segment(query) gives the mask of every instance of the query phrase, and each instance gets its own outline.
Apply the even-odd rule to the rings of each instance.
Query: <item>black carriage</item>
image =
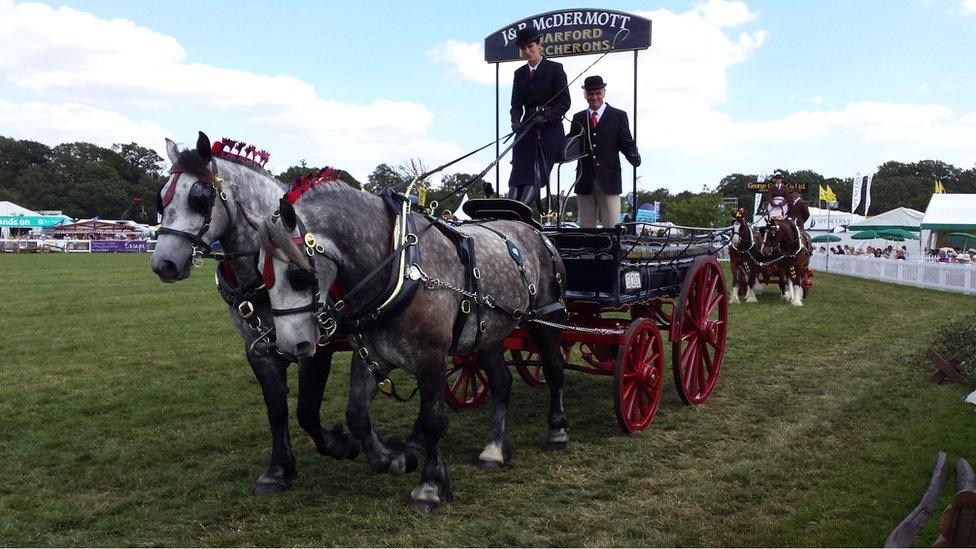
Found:
[[[642,224],[603,229],[554,228],[544,231],[558,249],[567,270],[567,321],[556,326],[562,329],[562,346],[567,368],[590,374],[613,376],[614,407],[620,427],[628,433],[645,429],[653,418],[659,403],[665,375],[665,335],[671,351],[673,379],[684,404],[700,404],[706,400],[714,389],[724,357],[727,337],[728,305],[723,269],[713,255],[728,243],[729,231]],[[488,379],[472,357],[455,357],[449,370],[446,398],[456,409],[475,408],[488,393]],[[545,384],[540,358],[529,336],[518,328],[505,339],[506,360],[531,387]]]

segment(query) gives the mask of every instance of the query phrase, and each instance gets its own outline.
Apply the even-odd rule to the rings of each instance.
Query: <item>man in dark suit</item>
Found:
[[[589,108],[575,114],[572,123],[572,133],[585,132],[586,142],[590,154],[578,161],[576,190],[578,197],[581,227],[596,227],[598,220],[607,228],[619,224],[621,208],[620,195],[622,191],[620,155],[621,152],[634,167],[640,166],[641,158],[630,130],[627,114],[623,111],[612,107],[604,102],[606,85],[601,76],[590,76],[585,79],[583,87]]]
[[[808,205],[802,198],[801,191],[794,189],[791,193],[791,200],[788,207],[787,217],[794,219],[799,229],[803,229],[804,225],[810,216]]]
[[[530,205],[538,200],[539,189],[548,184],[550,172],[565,139],[562,121],[571,104],[566,75],[561,64],[542,58],[541,32],[532,26],[517,31],[516,41],[527,63],[516,70],[514,76],[510,112],[513,131],[526,130],[527,134],[514,145],[508,197]]]

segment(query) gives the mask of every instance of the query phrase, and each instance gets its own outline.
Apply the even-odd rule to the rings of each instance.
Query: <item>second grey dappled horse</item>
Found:
[[[226,258],[218,267],[217,276],[234,325],[244,344],[245,355],[262,389],[272,436],[271,460],[266,470],[255,483],[254,492],[258,494],[272,493],[288,489],[297,471],[288,430],[287,370],[290,360],[275,352],[267,335],[273,324],[270,308],[257,266],[258,240],[257,225],[250,221],[246,212],[267,215],[274,210],[286,186],[252,162],[214,154],[209,138],[201,132],[195,149],[180,150],[168,139],[165,146],[172,166],[170,178],[160,191],[157,207],[163,218],[150,266],[163,282],[174,282],[188,278],[192,264],[219,239]],[[323,356],[300,361],[297,417],[301,426],[312,438],[319,453],[337,457],[355,457],[356,449],[351,439],[338,428],[328,431],[322,430],[319,413],[324,388],[330,371],[330,357]],[[251,304],[239,308],[244,301]]]
[[[358,324],[348,320],[369,315],[368,304],[381,301],[389,280],[384,261],[392,257],[397,208],[388,203],[404,197],[390,193],[383,198],[361,192],[340,182],[319,181],[301,192],[292,192],[281,203],[280,214],[265,220],[261,230],[263,270],[275,316],[277,343],[283,351],[301,356],[315,352],[323,316],[335,319],[357,349],[352,365],[347,424],[374,470],[402,474],[416,468],[421,452],[425,458],[419,485],[410,494],[410,505],[428,511],[452,497],[448,473],[439,446],[448,426],[444,408],[445,360],[448,354],[474,354],[489,376],[493,404],[492,423],[487,445],[479,457],[480,466],[501,467],[510,456],[506,420],[512,377],[502,358],[502,339],[520,324],[529,332],[540,350],[550,393],[547,444],[552,448],[563,448],[569,439],[563,404],[564,361],[559,345],[559,330],[528,320],[529,312],[538,309],[541,317],[562,318],[562,284],[566,274],[561,259],[538,231],[519,221],[487,221],[456,227],[470,238],[477,261],[465,267],[453,242],[438,228],[431,228],[431,219],[414,213],[412,233],[405,241],[419,249],[419,260],[405,268],[409,278],[422,283],[404,306],[372,322]],[[377,391],[377,381],[399,367],[417,378],[421,401],[413,432],[406,443],[382,439],[373,428],[368,409]],[[317,288],[329,288],[335,283],[346,293],[341,311],[321,308],[314,298]],[[474,266],[478,269],[479,290],[462,294],[467,285]],[[464,328],[455,332],[456,318]]]

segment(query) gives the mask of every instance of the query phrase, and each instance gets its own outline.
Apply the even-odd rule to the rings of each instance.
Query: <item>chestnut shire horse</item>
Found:
[[[506,419],[512,376],[502,358],[502,341],[517,325],[524,328],[538,345],[550,394],[547,443],[550,449],[563,449],[569,440],[563,403],[564,361],[560,347],[560,331],[535,320],[558,320],[564,316],[563,295],[564,265],[549,241],[531,226],[520,221],[480,220],[455,226],[405,209],[405,196],[387,191],[379,196],[361,192],[339,181],[319,180],[293,191],[281,200],[280,212],[265,220],[261,228],[261,263],[273,309],[278,349],[302,358],[309,355],[338,328],[355,347],[346,422],[371,466],[378,472],[401,474],[416,470],[421,453],[425,458],[419,483],[410,495],[410,505],[427,512],[452,499],[449,475],[439,447],[447,429],[444,400],[447,355],[475,355],[489,377],[493,404],[492,421],[487,444],[477,460],[482,467],[501,467],[510,457]],[[416,377],[421,403],[412,433],[405,443],[380,438],[371,421],[369,408],[381,380],[397,367]],[[398,282],[415,283],[399,306],[384,310],[376,305],[391,300]],[[319,288],[331,288],[335,282],[343,294],[332,308],[316,299]]]
[[[288,490],[296,473],[296,462],[289,437],[286,371],[290,361],[273,348],[273,318],[261,275],[257,268],[258,244],[258,225],[250,220],[246,212],[269,214],[277,207],[278,200],[287,187],[253,161],[222,152],[227,143],[218,142],[213,147],[208,137],[201,132],[195,149],[179,150],[171,140],[165,142],[171,164],[170,177],[158,196],[157,209],[162,216],[158,239],[150,264],[151,268],[163,282],[171,283],[187,279],[192,265],[211,252],[211,244],[219,239],[223,252],[217,270],[218,291],[228,304],[231,321],[243,341],[245,356],[262,389],[272,438],[271,460],[266,470],[256,481],[252,492],[260,495]],[[357,453],[355,442],[337,426],[328,432],[321,427],[319,411],[330,370],[330,357],[320,356],[299,361],[298,423],[311,436],[319,453],[336,458],[353,458]]]
[[[786,285],[783,297],[794,306],[803,306],[804,289],[802,284],[803,274],[808,266],[812,244],[807,233],[800,231],[794,222],[787,218],[768,218],[766,228],[763,232],[760,248],[761,261],[765,264],[776,264],[781,280],[785,277]]]
[[[758,254],[758,249],[756,245],[760,238],[758,231],[746,220],[746,211],[741,208],[734,215],[732,236],[729,248],[730,268],[732,276],[732,289],[729,293],[729,299],[731,303],[737,303],[741,301],[752,303],[757,302],[757,296],[762,291],[761,285],[758,281],[759,266],[753,253]]]

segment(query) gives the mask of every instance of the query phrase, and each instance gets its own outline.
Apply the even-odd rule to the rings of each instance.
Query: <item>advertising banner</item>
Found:
[[[91,240],[90,251],[93,253],[143,253],[148,251],[148,243],[144,240]]]

